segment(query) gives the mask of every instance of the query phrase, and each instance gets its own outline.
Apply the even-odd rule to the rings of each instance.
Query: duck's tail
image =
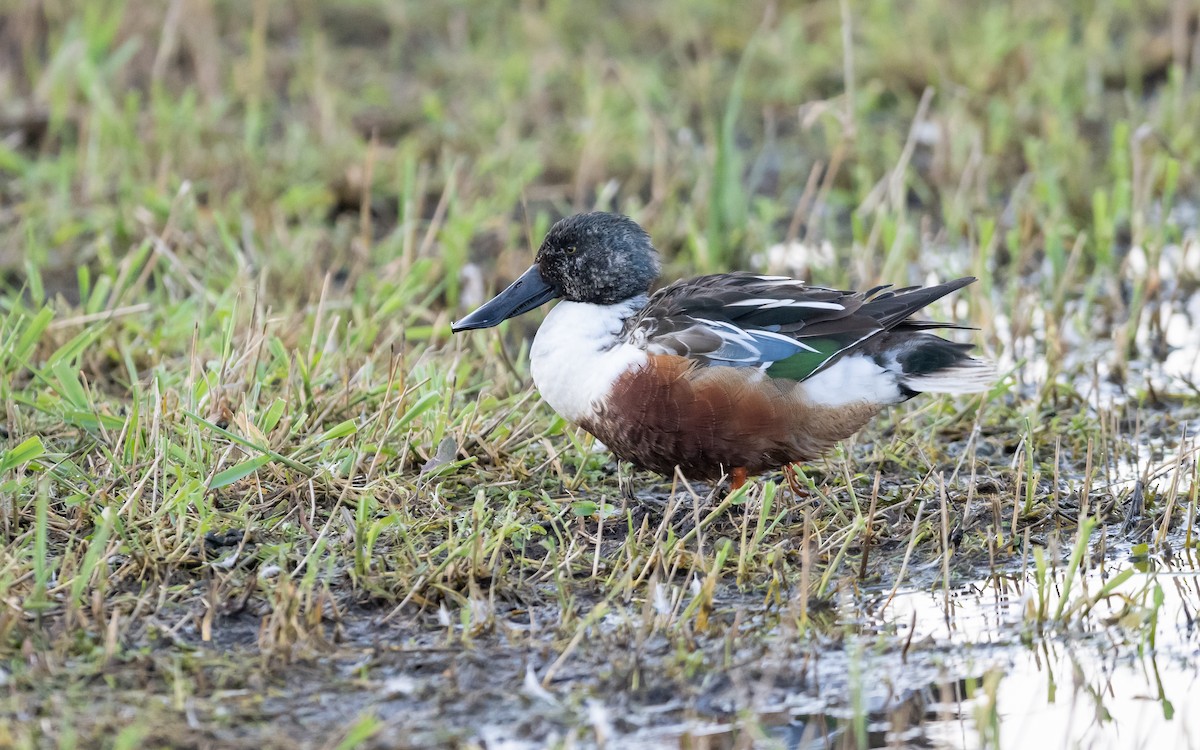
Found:
[[[883,368],[894,376],[903,396],[908,399],[920,393],[966,394],[987,391],[997,380],[996,366],[991,361],[970,356],[971,345],[954,343],[928,333],[895,332],[883,338],[875,359]]]
[[[924,331],[939,328],[965,328],[955,324],[915,319],[909,317],[934,301],[975,281],[974,277],[965,277],[934,286],[886,291],[871,298],[863,309],[873,314],[888,331],[867,345],[876,362],[895,378],[903,399],[925,392],[959,394],[987,391],[997,379],[996,367],[991,361],[970,356],[971,345],[954,343]]]
[[[970,276],[930,287],[893,290],[880,287],[866,293],[867,302],[860,308],[884,329],[861,341],[858,346],[825,366],[799,386],[808,401],[831,407],[864,402],[883,405],[902,402],[921,393],[967,394],[987,391],[997,380],[996,366],[991,361],[970,356],[972,345],[951,342],[929,332],[933,329],[962,329],[968,326],[909,317],[932,302],[974,281]]]

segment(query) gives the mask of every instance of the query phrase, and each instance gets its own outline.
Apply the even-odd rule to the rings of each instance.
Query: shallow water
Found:
[[[898,617],[906,610],[916,615],[916,631],[960,646],[966,655],[956,671],[961,674],[997,672],[994,698],[985,694],[963,701],[959,717],[927,724],[928,737],[954,747],[1054,747],[1121,748],[1138,746],[1184,748],[1200,744],[1200,666],[1195,615],[1200,600],[1200,571],[1193,556],[1182,566],[1136,573],[1097,606],[1086,628],[1076,625],[1038,633],[1027,617],[1035,597],[1033,575],[1024,577],[1025,592],[1015,597],[992,584],[958,591],[952,595],[952,612],[947,619],[942,596],[911,591],[897,605]],[[1094,593],[1105,585],[1104,578],[1133,563],[1119,560],[1087,574],[1080,582]],[[1018,643],[995,643],[999,633],[1025,633]],[[986,727],[994,721],[996,743]],[[995,716],[987,714],[994,702]]]
[[[880,617],[860,618],[873,608],[850,602],[841,610],[857,633],[835,648],[816,645],[800,658],[786,657],[773,666],[777,675],[804,670],[803,687],[760,689],[753,704],[729,705],[738,719],[652,728],[623,738],[621,747],[655,747],[678,743],[684,747],[775,746],[800,749],[838,747],[1023,748],[1032,747],[1131,748],[1200,748],[1200,629],[1195,620],[1200,603],[1200,568],[1194,553],[1134,562],[1125,550],[1073,580],[1063,608],[1099,593],[1121,571],[1134,565],[1137,571],[1098,600],[1088,614],[1056,621],[1036,617],[1039,598],[1036,574],[1032,570],[944,588],[936,584],[899,591]],[[1065,588],[1065,573],[1051,573],[1042,588],[1047,612],[1054,613]]]

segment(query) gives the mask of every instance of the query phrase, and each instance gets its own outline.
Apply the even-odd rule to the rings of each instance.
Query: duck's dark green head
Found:
[[[600,212],[592,212],[563,218],[550,229],[537,252],[534,264],[510,286],[478,309],[452,325],[453,332],[494,326],[506,319],[522,314],[558,297],[570,301],[607,305],[621,302],[646,293],[659,274],[660,262],[649,236],[637,223],[623,215]]]

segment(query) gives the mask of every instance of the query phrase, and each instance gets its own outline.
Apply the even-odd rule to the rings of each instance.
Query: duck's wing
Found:
[[[705,276],[672,284],[653,295],[643,310],[626,324],[625,339],[654,353],[686,357],[700,366],[759,367],[774,377],[802,380],[824,369],[841,356],[860,347],[880,333],[897,328],[915,330],[955,325],[909,320],[909,316],[939,298],[972,282],[974,278],[964,278],[931,287],[893,290],[881,286],[861,293],[809,286],[792,278],[739,273]]]

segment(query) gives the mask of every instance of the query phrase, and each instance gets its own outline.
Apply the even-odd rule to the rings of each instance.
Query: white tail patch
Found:
[[[862,355],[847,355],[795,386],[808,404],[830,407],[842,407],[861,403],[878,404],[894,404],[904,400],[895,374],[883,368],[870,357]]]
[[[902,377],[901,382],[904,386],[918,392],[925,392],[955,394],[967,394],[987,391],[993,386],[998,377],[995,364],[990,361],[971,358],[963,361],[957,365],[926,374]]]

